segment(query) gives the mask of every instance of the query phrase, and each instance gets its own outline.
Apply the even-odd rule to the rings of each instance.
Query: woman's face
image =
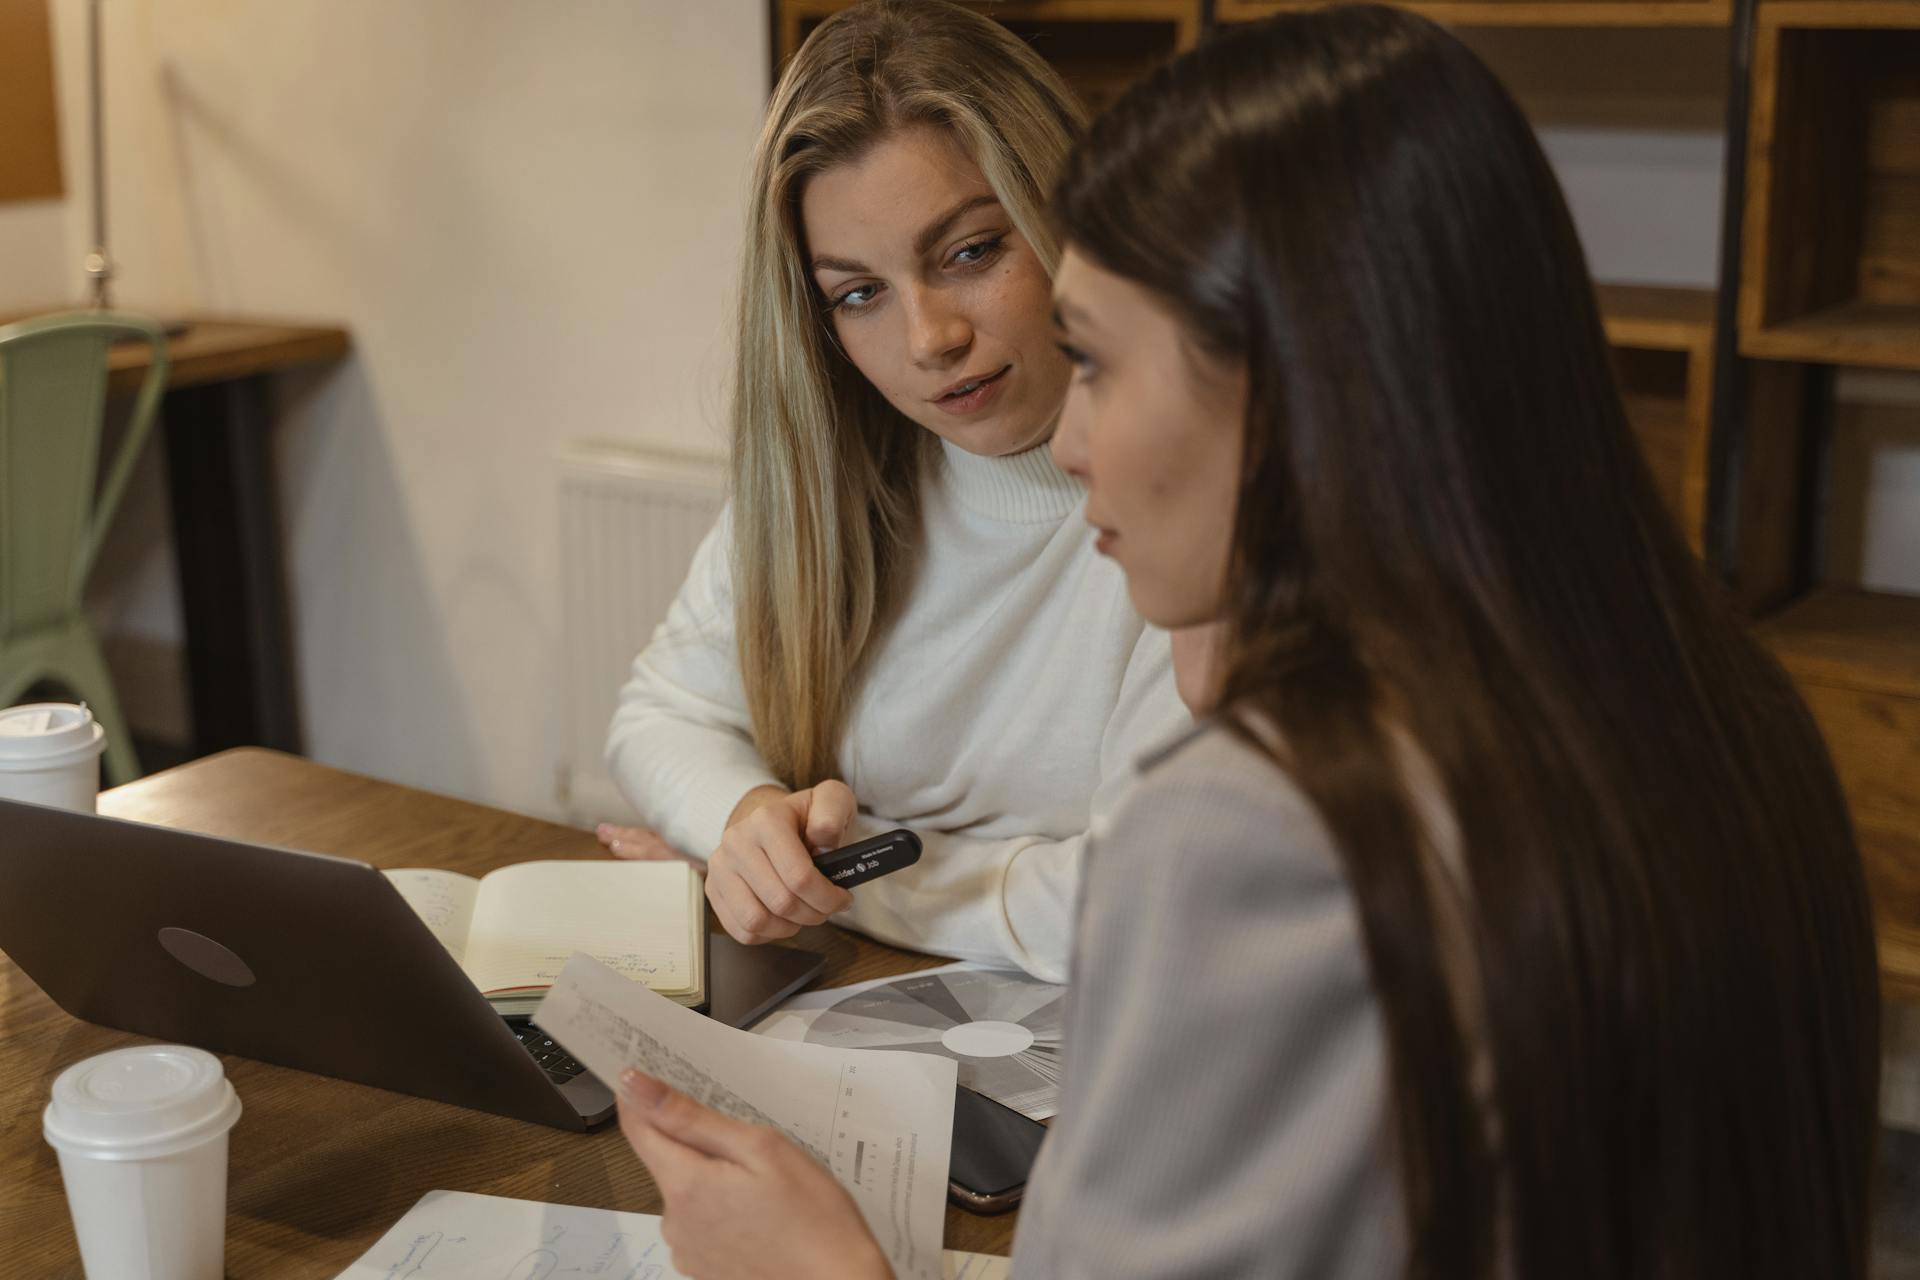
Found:
[[[1135,609],[1149,622],[1168,629],[1196,626],[1220,618],[1237,502],[1248,386],[1245,368],[1201,353],[1188,342],[1181,326],[1145,289],[1068,249],[1057,276],[1055,314],[1059,341],[1076,368],[1053,443],[1055,460],[1089,486],[1086,520],[1098,530],[1097,549],[1121,564]]]
[[[906,417],[967,451],[985,456],[1015,453],[1044,442],[1053,430],[1070,370],[1052,338],[1048,317],[1052,282],[1030,244],[1020,235],[977,166],[943,129],[916,125],[887,136],[857,161],[835,166],[813,177],[803,189],[800,209],[812,274],[838,343],[858,370]]]

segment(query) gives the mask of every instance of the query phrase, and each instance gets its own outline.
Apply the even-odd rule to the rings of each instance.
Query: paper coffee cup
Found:
[[[19,705],[0,710],[0,797],[84,812],[95,812],[99,782],[99,759],[105,748],[104,731],[84,704],[49,702]]]
[[[56,1150],[87,1280],[222,1280],[224,1264],[228,1132],[240,1116],[240,1103],[217,1058],[202,1050],[178,1045],[152,1045],[109,1052],[70,1066],[56,1080],[42,1120],[45,1138]]]

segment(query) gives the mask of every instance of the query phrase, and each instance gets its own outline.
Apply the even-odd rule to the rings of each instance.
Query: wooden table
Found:
[[[231,1137],[227,1277],[332,1278],[371,1245],[427,1190],[440,1188],[639,1212],[659,1212],[659,1198],[643,1167],[612,1125],[592,1134],[570,1133],[225,1055],[225,1066],[245,1109]],[[99,811],[112,816],[364,859],[379,866],[437,866],[473,874],[527,859],[602,856],[588,832],[352,775],[272,751],[243,748],[191,763],[103,794]],[[144,1039],[73,1020],[53,1004],[10,961],[0,958],[0,1217],[0,1250],[9,1276],[80,1280],[81,1272],[54,1153],[40,1137],[40,1114],[56,1074],[76,1060]],[[822,984],[838,985],[943,963],[825,926],[803,932],[793,943],[827,955]],[[1001,1254],[1009,1253],[1015,1216],[983,1218],[947,1208],[946,1247]]]
[[[193,315],[169,340],[170,369],[160,412],[182,602],[194,754],[247,744],[299,751],[301,743],[271,444],[270,376],[296,367],[339,360],[350,350],[349,336],[343,328]],[[116,395],[133,394],[152,359],[145,343],[116,345],[109,358],[109,388]],[[0,323],[27,317],[0,315]]]

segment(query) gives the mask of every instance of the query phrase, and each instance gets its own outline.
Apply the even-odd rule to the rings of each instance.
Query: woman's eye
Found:
[[[851,313],[859,312],[871,304],[879,286],[870,284],[853,288],[834,296],[830,303],[829,309]]]
[[[1078,380],[1085,382],[1091,377],[1095,368],[1094,361],[1088,353],[1066,342],[1057,342],[1056,345],[1064,357],[1075,370]]]
[[[997,236],[966,245],[955,251],[951,260],[956,266],[977,266],[993,260],[1004,246],[1005,236]]]

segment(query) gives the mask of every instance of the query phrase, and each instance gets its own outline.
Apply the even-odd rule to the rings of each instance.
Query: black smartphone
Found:
[[[1047,1130],[1043,1124],[964,1086],[957,1088],[950,1159],[949,1199],[954,1204],[978,1214],[1001,1213],[1017,1205]]]

